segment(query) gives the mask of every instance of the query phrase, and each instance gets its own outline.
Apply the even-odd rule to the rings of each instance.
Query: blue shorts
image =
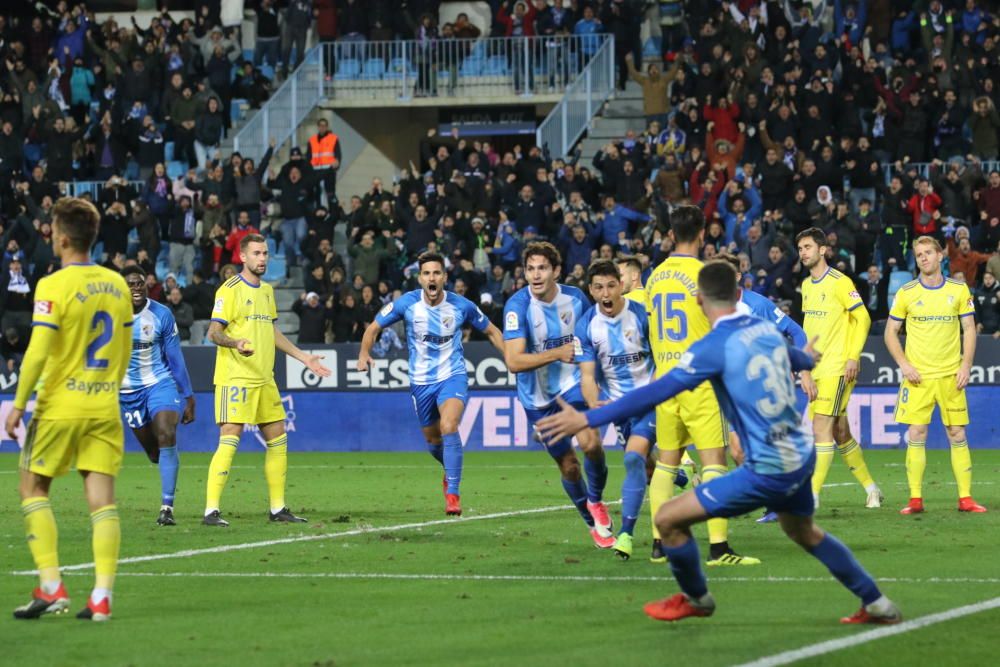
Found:
[[[635,417],[624,423],[616,423],[615,426],[619,434],[619,438],[623,446],[627,444],[628,440],[633,436],[644,438],[651,444],[656,442],[656,418],[655,409],[645,414]]]
[[[426,385],[411,385],[411,395],[417,417],[421,427],[427,427],[436,424],[440,419],[439,406],[449,399],[456,398],[466,404],[468,396],[468,376],[464,373],[454,375],[442,381]]]
[[[162,380],[154,385],[132,392],[120,394],[120,407],[123,418],[130,428],[137,429],[144,427],[161,411],[171,410],[181,414],[182,410],[179,393],[173,379]]]
[[[812,516],[814,512],[814,499],[810,483],[815,462],[814,457],[798,471],[779,475],[762,475],[754,472],[745,466],[741,466],[721,477],[715,478],[696,487],[694,491],[701,504],[711,517],[725,518],[743,515],[762,507],[774,512],[785,512],[799,516]]]
[[[540,442],[535,427],[536,423],[543,418],[557,413],[562,409],[557,402],[553,402],[541,409],[525,408],[530,432],[535,439]],[[582,411],[586,411],[588,407],[584,399],[579,384],[559,396],[576,409]],[[552,444],[542,443],[553,458],[557,460],[573,450],[572,438],[565,438]]]

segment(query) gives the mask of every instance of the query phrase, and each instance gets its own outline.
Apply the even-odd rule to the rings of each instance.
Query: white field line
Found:
[[[847,637],[820,642],[815,644],[765,657],[740,665],[736,667],[777,667],[806,659],[820,656],[861,645],[884,638],[909,632],[933,625],[990,610],[1000,608],[1000,596],[984,601],[920,617],[894,625],[882,627]]]
[[[184,558],[286,544],[334,539],[369,534],[376,534],[394,531],[419,529],[435,526],[461,525],[470,522],[529,515],[575,509],[572,505],[558,505],[530,509],[491,513],[457,519],[453,518],[384,526],[362,527],[344,531],[311,535],[303,535],[269,540],[223,545],[213,547],[123,558],[119,559],[119,565],[179,558]],[[95,563],[89,562],[60,567],[61,571],[89,570]],[[14,574],[33,574],[37,571],[16,571]],[[607,503],[608,505],[619,504],[620,500]]]
[[[307,573],[281,572],[118,572],[118,577],[173,578],[251,578],[364,580],[377,579],[400,580],[490,581],[503,582],[574,582],[588,583],[611,582],[623,583],[634,582],[644,583],[648,582],[663,583],[669,582],[670,578],[666,573],[662,576],[540,575],[443,574],[435,573],[395,573],[335,572]],[[710,577],[709,582],[717,583],[836,583],[832,577],[782,577],[770,576],[756,577],[734,576]],[[926,585],[931,584],[1000,584],[1000,578],[904,578],[889,577],[877,579],[881,583],[914,584]],[[92,576],[90,572],[74,571],[67,575]],[[34,574],[27,572],[15,572],[16,576]]]

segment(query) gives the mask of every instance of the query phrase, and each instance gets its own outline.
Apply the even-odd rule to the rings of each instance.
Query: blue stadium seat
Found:
[[[269,260],[266,273],[263,277],[264,280],[268,282],[274,282],[284,280],[286,276],[286,260],[282,257],[274,257]]]
[[[186,173],[187,169],[187,165],[183,162],[177,161],[169,161],[166,166],[167,175],[170,180],[173,180]]]
[[[471,56],[462,62],[459,72],[460,76],[479,76],[482,72],[486,61],[480,57]]]
[[[278,252],[279,249],[276,242],[274,238],[270,236],[266,238],[266,243],[270,257],[273,258],[280,256]],[[281,257],[285,256],[284,255],[282,250]]]
[[[174,157],[175,143],[169,141],[164,143],[164,159],[168,162],[173,161]]]
[[[361,72],[361,65],[359,61],[354,59],[344,59],[339,62],[336,73],[334,77],[335,80],[353,80],[358,78]]]
[[[901,271],[897,270],[892,272],[889,277],[889,284],[888,297],[890,305],[894,300],[895,295],[902,286],[912,280],[913,278],[912,274],[906,271]]]
[[[483,40],[477,40],[473,46],[470,52],[470,56],[480,59],[485,59],[486,55],[487,57],[486,42]]]
[[[248,100],[240,98],[233,98],[230,103],[231,122],[235,124],[241,120],[243,113],[243,105],[249,105]]]
[[[405,71],[406,78],[416,78],[417,73],[412,61],[401,58],[392,58],[384,75],[384,79],[402,79]]]
[[[501,55],[496,55],[488,57],[482,70],[483,75],[499,76],[508,75],[508,70],[506,57]]]
[[[275,74],[274,66],[269,63],[264,63],[258,68],[262,76],[268,79],[273,81]]]
[[[242,53],[243,60],[253,62],[254,49],[244,49]]]
[[[365,61],[360,77],[363,80],[376,80],[381,79],[385,71],[385,62],[380,58],[370,58]]]

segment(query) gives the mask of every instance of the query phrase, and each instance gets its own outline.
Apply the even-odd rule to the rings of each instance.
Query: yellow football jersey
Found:
[[[646,303],[646,292],[644,287],[639,287],[630,291],[624,295],[626,299],[645,305]]]
[[[923,378],[930,379],[955,375],[960,365],[962,356],[960,318],[974,315],[974,305],[968,286],[949,278],[936,288],[925,287],[918,279],[907,283],[897,293],[889,315],[897,321],[905,321],[906,330],[905,353],[907,359],[917,370]]]
[[[222,323],[226,335],[234,339],[246,339],[252,342],[253,354],[247,357],[243,356],[234,348],[218,347],[214,377],[214,384],[221,385],[247,387],[261,386],[272,381],[275,352],[274,320],[278,319],[273,289],[269,284],[263,282],[255,286],[246,281],[240,274],[230,279],[217,290],[211,320]]]
[[[815,347],[823,356],[812,372],[814,378],[843,375],[848,358],[849,312],[864,305],[852,280],[830,267],[818,281],[808,277],[801,286],[804,319],[803,326],[807,338],[818,337]]]
[[[691,345],[709,333],[711,328],[707,318],[697,302],[697,278],[703,263],[697,258],[688,255],[672,254],[657,267],[646,282],[646,307],[650,323],[650,338],[657,378],[664,375],[675,366]]]
[[[36,289],[32,327],[51,327],[59,332],[53,347],[48,350],[36,399],[35,416],[49,420],[101,419],[120,420],[119,395],[121,381],[127,369],[131,353],[133,316],[130,292],[123,277],[114,271],[92,264],[73,264],[41,279]]]

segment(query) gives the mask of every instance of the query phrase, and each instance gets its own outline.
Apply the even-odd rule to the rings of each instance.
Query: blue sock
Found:
[[[570,499],[576,507],[584,520],[590,528],[594,526],[594,520],[586,506],[588,494],[586,484],[582,478],[573,482],[562,477],[562,483],[563,487]]]
[[[590,502],[595,503],[601,502],[608,477],[608,469],[603,453],[599,462],[594,462],[588,457],[584,455],[584,469],[587,480],[588,490],[588,498]]]
[[[626,471],[622,487],[622,532],[632,534],[641,508],[645,492],[646,482],[645,458],[637,452],[625,452],[624,463]]]
[[[870,604],[881,597],[881,593],[872,578],[857,561],[851,551],[831,534],[827,533],[821,542],[809,552],[826,566],[836,579],[862,600],[863,604]]]
[[[161,481],[162,504],[173,507],[175,494],[179,465],[179,457],[176,445],[168,448],[160,448],[158,465]]]
[[[688,597],[697,600],[707,593],[707,584],[701,566],[698,547],[693,537],[689,537],[685,543],[678,547],[669,547],[664,544],[663,549],[668,559],[671,570],[681,589]]]
[[[438,449],[443,449],[443,462],[447,484],[447,493],[458,495],[462,472],[463,452],[461,437],[459,433],[443,434],[443,447]]]
[[[444,449],[442,445],[435,445],[427,442],[427,448],[430,454],[444,467],[444,458],[443,449]]]

